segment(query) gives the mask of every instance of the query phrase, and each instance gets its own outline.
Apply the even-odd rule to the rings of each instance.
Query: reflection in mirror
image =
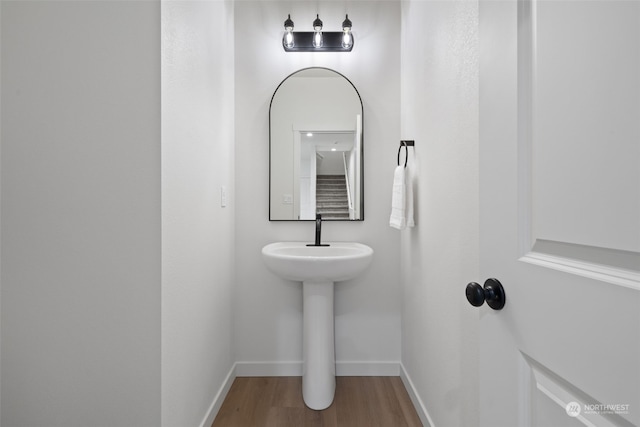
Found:
[[[269,220],[315,220],[316,213],[321,213],[323,220],[364,220],[362,165],[363,142],[362,127],[362,103],[356,88],[341,74],[325,68],[307,68],[290,75],[278,87],[272,98],[270,110],[270,193]]]

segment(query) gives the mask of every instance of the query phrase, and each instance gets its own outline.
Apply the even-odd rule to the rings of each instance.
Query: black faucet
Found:
[[[328,244],[321,244],[321,233],[322,217],[320,213],[317,213],[316,216],[315,240],[315,244],[307,244],[307,246],[331,246]]]

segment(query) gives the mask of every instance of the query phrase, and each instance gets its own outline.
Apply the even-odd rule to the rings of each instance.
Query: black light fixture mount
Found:
[[[294,25],[289,14],[284,23],[285,30],[282,41],[283,47],[286,52],[348,52],[352,51],[354,43],[354,38],[351,31],[352,24],[347,15],[342,24],[343,31],[322,31],[323,24],[318,15],[313,22],[313,27],[314,31],[293,32]]]

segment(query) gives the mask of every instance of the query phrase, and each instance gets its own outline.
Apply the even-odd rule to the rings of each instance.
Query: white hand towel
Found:
[[[391,227],[401,230],[405,228],[407,224],[406,221],[405,201],[406,186],[405,167],[402,165],[395,168],[392,192],[392,200],[390,221],[389,223]]]
[[[414,227],[413,187],[413,178],[410,172],[403,166],[399,166],[395,169],[394,176],[392,198],[392,204],[390,220],[390,226],[397,229],[402,230],[408,227]]]

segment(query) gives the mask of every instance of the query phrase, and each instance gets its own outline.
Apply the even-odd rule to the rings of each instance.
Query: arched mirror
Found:
[[[270,179],[269,220],[315,220],[317,212],[321,214],[323,220],[364,220],[363,183],[363,108],[361,98],[352,83],[342,75],[330,69],[313,67],[301,70],[289,75],[277,88],[272,99],[270,109]]]

